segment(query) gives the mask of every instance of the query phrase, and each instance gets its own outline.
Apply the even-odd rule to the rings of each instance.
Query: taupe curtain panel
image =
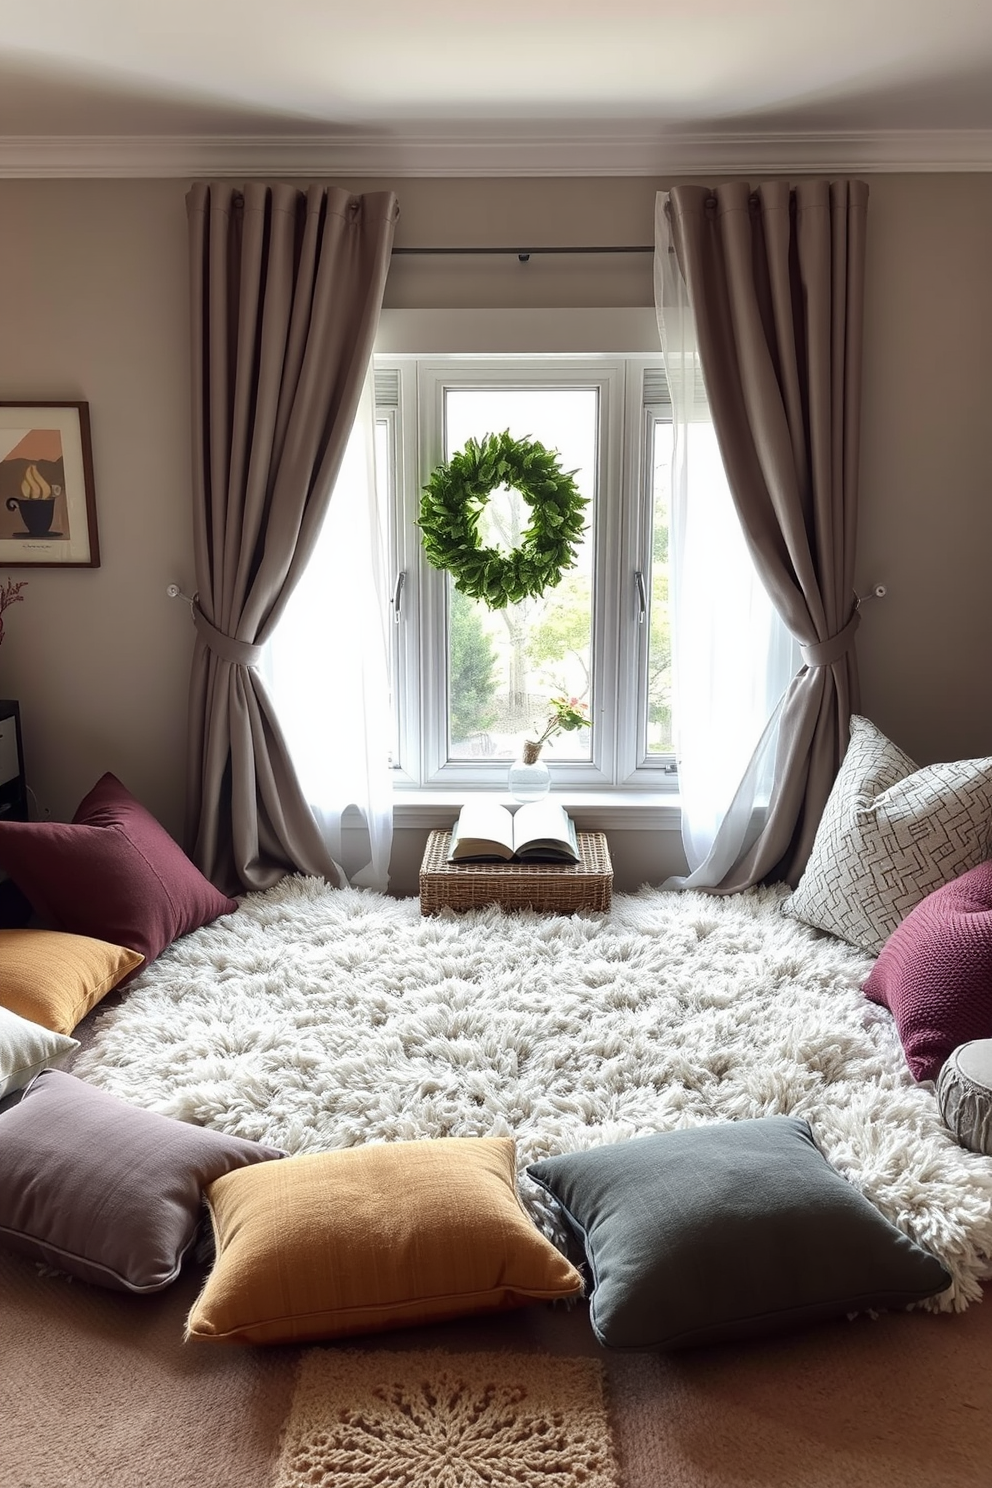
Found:
[[[858,708],[858,679],[853,639],[859,618],[854,583],[857,512],[867,186],[864,182],[814,180],[791,187],[780,180],[752,188],[740,180],[716,187],[680,186],[671,191],[669,204],[675,249],[696,322],[701,370],[731,490],[751,552],[770,597],[799,643],[805,666],[792,683],[783,706],[772,796],[765,825],[754,845],[716,889],[730,893],[768,878],[797,883],[847,743],[851,711]]]
[[[396,197],[389,191],[358,196],[333,186],[199,183],[187,195],[191,279],[193,487],[196,637],[190,683],[187,845],[201,871],[227,893],[266,888],[293,870],[341,882],[297,781],[281,730],[255,666],[310,555],[334,488],[368,368],[381,305],[397,214]],[[341,642],[326,636],[314,644],[314,686],[320,686],[320,647]]]

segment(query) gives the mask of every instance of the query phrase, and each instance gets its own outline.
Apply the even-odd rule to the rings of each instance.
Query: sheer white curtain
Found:
[[[690,874],[668,881],[668,887],[705,889],[716,886],[750,847],[762,827],[772,781],[779,704],[800,663],[797,646],[768,597],[752,562],[728,487],[699,369],[694,321],[672,247],[663,194],[659,195],[656,213],[655,300],[674,417],[670,554],[673,615],[673,712],[682,812],[682,837]]]
[[[392,787],[388,759],[391,734],[384,532],[375,484],[374,413],[371,384],[367,380],[342,468],[312,557],[261,662],[304,794],[319,824],[327,847],[351,885],[386,891],[392,832]]]

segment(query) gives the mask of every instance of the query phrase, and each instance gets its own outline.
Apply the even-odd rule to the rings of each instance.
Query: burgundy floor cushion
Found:
[[[888,938],[863,989],[867,998],[888,1008],[893,1015],[910,1070],[918,1081],[934,1080],[954,1049],[967,1041],[992,1037],[992,860],[970,869],[924,898]]]
[[[103,940],[139,952],[149,964],[175,939],[237,909],[237,902],[216,890],[149,811],[139,803],[113,774],[105,774],[79,805],[72,822],[0,822],[0,865],[30,901],[37,915],[55,928]]]

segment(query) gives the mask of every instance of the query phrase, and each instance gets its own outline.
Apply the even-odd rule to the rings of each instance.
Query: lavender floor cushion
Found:
[[[992,861],[983,862],[931,893],[912,910],[887,940],[863,989],[867,998],[888,1008],[893,1015],[910,1070],[918,1081],[935,1080],[954,1049],[968,1041],[992,1037]]]
[[[128,1104],[68,1073],[46,1068],[28,1085],[19,1103],[0,1113],[0,1244],[95,1285],[137,1293],[157,1292],[174,1281],[198,1233],[203,1209],[203,1191],[209,1184],[237,1168],[284,1157],[283,1150],[188,1123]]]

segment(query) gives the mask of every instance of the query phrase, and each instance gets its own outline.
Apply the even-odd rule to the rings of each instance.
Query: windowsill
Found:
[[[681,827],[681,807],[677,792],[624,791],[620,790],[579,791],[560,788],[553,791],[555,801],[565,808],[579,830],[662,830],[679,831]],[[394,793],[393,821],[397,828],[443,828],[453,824],[466,796],[480,793],[469,787],[464,790],[405,789]],[[512,808],[518,804],[506,793],[486,792],[494,801]]]

